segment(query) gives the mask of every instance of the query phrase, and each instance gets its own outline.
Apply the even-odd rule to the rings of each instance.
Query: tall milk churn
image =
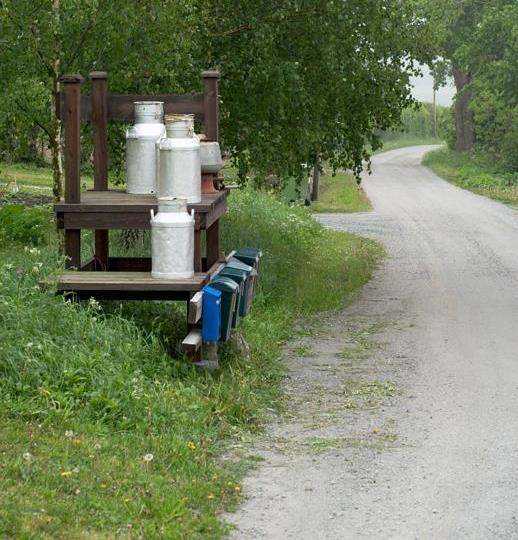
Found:
[[[157,140],[165,135],[165,127],[163,121],[163,102],[143,101],[134,103],[135,111],[135,124],[126,131],[127,192],[138,194],[153,194],[157,192],[156,166],[156,154],[155,145]]]
[[[186,199],[188,203],[201,203],[201,176],[200,141],[194,134],[194,115],[166,115],[166,137],[157,141],[157,147],[159,151],[158,174],[158,192],[160,197],[167,196]]]
[[[152,270],[152,277],[166,279],[185,279],[194,277],[194,209],[188,214],[186,200],[169,197],[158,197],[158,212],[156,216],[151,209]]]

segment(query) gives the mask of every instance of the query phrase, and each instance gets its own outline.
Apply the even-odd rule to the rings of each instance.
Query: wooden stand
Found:
[[[64,124],[65,136],[65,198],[55,205],[57,227],[64,230],[66,263],[67,271],[60,276],[57,291],[74,293],[80,298],[92,297],[123,300],[146,299],[187,301],[209,281],[211,275],[221,264],[219,240],[219,220],[227,208],[227,190],[203,194],[201,204],[188,205],[195,211],[195,239],[194,258],[195,278],[187,280],[162,280],[151,278],[151,258],[125,257],[111,257],[109,251],[108,230],[113,229],[150,229],[150,209],[157,211],[157,201],[155,195],[138,195],[108,189],[108,158],[107,129],[109,121],[133,122],[135,101],[164,101],[164,113],[190,113],[203,123],[206,140],[218,140],[218,84],[219,74],[216,70],[202,72],[204,91],[201,95],[108,95],[107,90],[107,74],[103,72],[91,72],[92,96],[81,95],[83,79],[80,75],[66,75],[62,77],[63,89],[57,104],[59,115]],[[93,132],[94,190],[80,194],[80,122],[92,122]],[[81,260],[81,229],[94,229],[95,241],[94,257],[86,262]],[[199,347],[193,347],[191,338],[184,349],[199,358]],[[202,234],[206,235],[206,257],[202,252]]]

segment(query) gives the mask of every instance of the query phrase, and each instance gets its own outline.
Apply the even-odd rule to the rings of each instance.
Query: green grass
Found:
[[[502,173],[484,164],[480,159],[468,153],[460,153],[444,148],[429,153],[423,158],[423,164],[427,166],[440,176],[460,187],[481,195],[512,205],[518,205],[518,174]]]
[[[412,146],[423,145],[442,144],[442,140],[432,137],[418,137],[407,134],[402,134],[398,137],[389,139],[383,141],[383,146],[379,149],[374,152],[374,155],[396,149]]]
[[[320,196],[318,201],[314,202],[311,207],[314,212],[355,212],[368,211],[372,209],[371,204],[367,196],[352,174],[348,172],[339,172],[334,176],[328,174],[321,176]]]
[[[219,519],[220,513],[235,506],[240,498],[240,480],[252,459],[221,459],[228,448],[260,430],[267,411],[277,403],[282,373],[280,345],[294,334],[295,320],[325,309],[338,309],[350,300],[369,277],[383,250],[377,243],[347,234],[323,230],[305,208],[289,207],[270,195],[246,191],[231,194],[229,210],[222,227],[224,249],[245,245],[260,246],[264,251],[258,296],[251,312],[240,327],[251,348],[251,361],[243,362],[228,345],[221,357],[222,369],[212,375],[194,370],[178,352],[178,342],[185,330],[185,315],[177,304],[168,302],[76,303],[40,290],[38,281],[54,277],[62,269],[48,207],[14,210],[0,206],[0,471],[0,536],[19,538],[223,538],[229,527]],[[43,234],[32,237],[32,224],[38,225]]]

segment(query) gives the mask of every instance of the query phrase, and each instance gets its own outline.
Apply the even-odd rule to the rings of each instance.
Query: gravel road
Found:
[[[237,526],[233,538],[244,539],[378,539],[467,539],[518,538],[518,212],[503,205],[456,188],[419,164],[428,147],[421,146],[391,151],[374,157],[372,176],[365,178],[364,187],[374,206],[373,213],[319,215],[318,219],[326,226],[379,239],[385,244],[388,255],[357,301],[338,316],[323,320],[322,330],[287,346],[286,414],[271,421],[266,434],[251,451],[263,459],[242,485],[247,499],[237,513],[225,517]]]

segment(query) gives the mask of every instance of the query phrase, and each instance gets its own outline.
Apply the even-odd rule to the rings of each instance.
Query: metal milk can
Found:
[[[158,193],[160,197],[167,196],[186,199],[188,203],[201,203],[201,176],[200,141],[194,134],[194,115],[166,115],[166,137],[156,141],[159,155],[158,162]]]
[[[156,155],[155,144],[157,140],[165,135],[165,127],[163,121],[163,102],[144,101],[134,103],[135,109],[135,124],[126,131],[127,192],[138,194],[153,194],[157,192],[156,168]]]
[[[186,200],[172,197],[158,197],[158,212],[156,216],[151,209],[152,274],[152,278],[173,279],[185,279],[194,277],[194,209],[188,214]]]

